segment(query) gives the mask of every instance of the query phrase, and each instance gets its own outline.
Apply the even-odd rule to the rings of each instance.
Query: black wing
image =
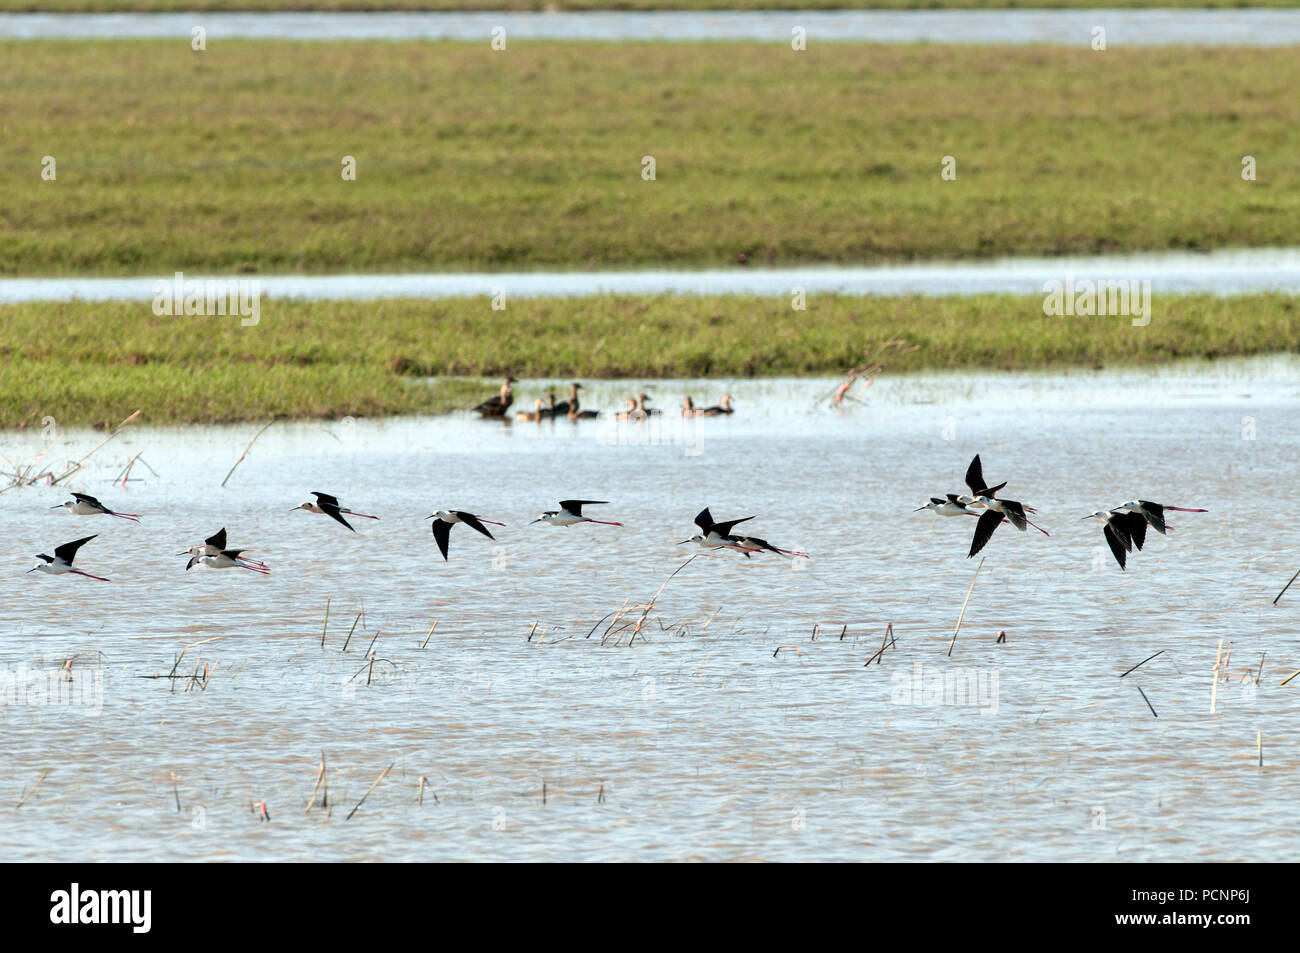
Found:
[[[1104,527],[1104,534],[1107,542],[1119,565],[1122,570],[1125,568],[1126,560],[1126,547],[1115,532],[1109,522]]]
[[[1001,523],[1003,518],[1002,514],[992,510],[987,510],[978,518],[968,558],[973,557],[985,546],[997,528]]]
[[[242,549],[234,549],[232,550],[224,550],[221,552],[221,556],[225,556],[233,560],[237,559],[244,550]]]
[[[82,493],[72,492],[71,495],[78,500],[103,509],[107,509],[95,497]]]
[[[712,527],[719,535],[726,536],[730,533],[731,529],[740,522],[744,522],[754,518],[754,516],[743,518],[723,522],[714,523]]]
[[[224,551],[227,543],[226,529],[224,527],[204,541],[206,544],[214,547],[220,551]]]
[[[60,559],[69,564],[71,564],[79,548],[90,540],[96,538],[96,534],[57,546],[54,551],[56,559]]]
[[[1001,502],[1007,517],[1016,528],[1021,531],[1025,531],[1027,526],[1027,518],[1022,505],[1019,501],[1003,500]]]
[[[561,500],[560,503],[561,508],[567,510],[577,516],[581,516],[581,507],[584,505],[599,505],[604,504],[608,501],[580,500]]]
[[[318,504],[324,507],[328,505],[336,507],[340,506],[339,500],[335,496],[317,491],[312,491],[312,495],[316,497]]]
[[[1139,500],[1139,504],[1145,518],[1160,534],[1166,534],[1166,526],[1163,514],[1164,509],[1162,505],[1148,501],[1143,500]]]
[[[435,518],[432,524],[432,533],[436,541],[440,551],[446,562],[448,551],[448,542],[451,524],[437,518]]]
[[[777,548],[772,545],[765,539],[753,537],[743,537],[739,540],[741,544],[755,548],[776,552],[780,552]]]
[[[329,503],[322,497],[319,502],[322,511],[352,531],[356,532],[354,528],[348,523],[341,513],[336,503]]]
[[[490,532],[475,515],[461,511],[455,511],[456,515],[460,518],[462,522],[486,536],[490,539],[495,539]]]
[[[1120,517],[1123,527],[1138,550],[1142,549],[1145,541],[1147,522],[1145,517],[1140,513],[1126,512]]]
[[[710,531],[713,525],[713,520],[709,508],[705,507],[694,519],[695,524],[700,528],[703,533],[707,535]]]
[[[980,494],[986,487],[982,471],[982,465],[979,454],[976,454],[968,468],[965,477],[965,482],[971,490],[973,494]]]

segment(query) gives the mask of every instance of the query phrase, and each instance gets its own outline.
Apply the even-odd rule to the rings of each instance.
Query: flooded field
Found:
[[[880,379],[858,405],[828,409],[833,380],[590,382],[583,405],[608,408],[641,389],[669,412],[653,421],[516,424],[449,418],[277,423],[220,487],[257,428],[126,429],[67,486],[144,517],[139,524],[56,511],[66,488],[18,488],[0,493],[6,548],[0,580],[0,670],[8,674],[0,765],[10,822],[0,827],[0,860],[537,859],[1280,860],[1298,856],[1287,819],[1300,791],[1300,680],[1278,685],[1300,666],[1294,632],[1300,589],[1269,605],[1300,561],[1286,498],[1300,479],[1300,359],[1278,358],[1131,372],[924,375]],[[979,561],[966,559],[974,520],[911,512],[930,494],[957,491],[974,452],[1008,496],[1034,505],[1051,538],[1002,527],[989,544],[950,658],[949,641]],[[619,607],[646,603],[688,556],[693,516],[707,504],[720,519],[754,515],[752,532],[811,558],[700,554],[668,582],[640,634],[606,630]],[[1135,497],[1211,510],[1178,515],[1119,571],[1086,513]],[[185,569],[179,552],[221,527],[274,573]],[[458,526],[443,563],[423,518],[438,508],[462,508],[505,523],[495,543]],[[93,532],[76,565],[112,582],[28,574],[33,554]],[[595,514],[625,527],[528,525],[543,510],[572,497],[610,501]],[[317,489],[381,520],[358,520],[355,535],[327,518],[289,510]],[[684,422],[674,411],[685,393],[708,405],[729,392],[736,415]],[[14,685],[59,685],[68,658],[81,704],[48,704]],[[45,449],[46,434],[0,434],[4,466]],[[45,462],[80,459],[104,434],[66,432]],[[1263,673],[1213,684],[1218,640],[1232,641],[1229,674]],[[306,811],[324,751],[329,808]],[[206,684],[166,677],[185,644],[177,674],[210,669]],[[527,406],[546,384],[522,383],[515,399]],[[891,622],[895,641],[867,668]],[[137,453],[126,489],[112,482]]]

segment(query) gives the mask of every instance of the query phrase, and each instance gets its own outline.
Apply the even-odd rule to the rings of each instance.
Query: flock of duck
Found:
[[[1030,525],[1045,535],[1051,535],[1031,520],[1028,514],[1037,514],[1035,507],[996,495],[1008,484],[987,485],[978,453],[967,469],[965,481],[972,493],[930,497],[917,511],[927,509],[944,516],[968,515],[978,517],[968,557],[980,553],[1001,523],[1008,522],[1023,533]],[[1164,536],[1169,529],[1165,511],[1208,512],[1203,509],[1165,505],[1145,500],[1131,500],[1111,509],[1094,511],[1083,519],[1097,519],[1103,524],[1103,535],[1122,571],[1129,553],[1144,547],[1148,525]],[[776,546],[761,537],[732,532],[738,524],[753,520],[754,516],[718,521],[706,506],[693,520],[700,531],[677,545],[693,544],[708,550],[724,549],[739,552],[747,558],[768,551],[792,559],[808,557],[806,552]],[[265,563],[243,555],[247,550],[228,548],[224,527],[210,537],[176,555],[189,556],[186,571],[198,566],[216,569],[239,568],[265,575],[271,572]],[[488,527],[506,525],[463,510],[439,509],[429,516],[433,537],[443,558],[447,561],[450,530],[459,523],[491,539],[495,539]],[[560,501],[558,509],[543,511],[532,523],[542,522],[552,526],[570,526],[583,523],[622,526],[619,522],[596,519],[583,513],[585,506],[606,505],[607,501],[573,499]],[[79,549],[99,534],[66,543],[54,549],[54,555],[38,554],[38,562],[29,572],[72,574],[103,581],[108,579],[74,568],[73,561]],[[313,490],[313,499],[291,509],[327,516],[356,533],[347,517],[375,520],[380,518],[344,507],[336,496]],[[57,506],[79,516],[105,515],[138,523],[141,515],[112,510],[93,496],[74,492],[69,500]],[[575,409],[577,383],[566,415]]]
[[[601,416],[601,411],[581,408],[579,394],[582,384],[575,382],[570,385],[569,399],[557,401],[554,391],[549,392],[546,400],[535,398],[533,411],[517,411],[514,419],[523,422],[535,422],[548,419],[566,418],[572,420],[595,419]],[[485,419],[505,418],[514,401],[512,384],[517,381],[513,376],[507,375],[498,394],[475,406],[473,410]],[[628,398],[626,407],[613,414],[615,420],[639,420],[663,413],[660,409],[647,406],[651,396],[642,393]],[[731,395],[724,395],[718,405],[697,408],[691,396],[687,395],[680,412],[683,417],[710,417],[734,413]]]

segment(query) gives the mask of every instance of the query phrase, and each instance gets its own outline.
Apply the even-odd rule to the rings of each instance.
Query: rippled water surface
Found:
[[[226,13],[0,14],[0,38],[189,38],[192,27],[201,23],[211,40],[236,37],[305,40],[392,40],[427,39],[486,40],[496,27],[504,27],[509,40],[592,40],[735,41],[742,40],[790,43],[794,27],[804,27],[808,42],[920,42],[1000,44],[1041,43],[1089,47],[1097,27],[1105,28],[1107,46],[1151,46],[1175,44],[1214,46],[1235,45],[1275,46],[1300,43],[1300,11],[1281,9],[1157,9],[1013,10],[559,12],[555,13],[465,12],[437,13]]]
[[[0,859],[904,859],[1247,860],[1297,857],[1288,819],[1300,792],[1300,681],[1278,684],[1300,666],[1297,589],[1269,604],[1300,562],[1286,500],[1300,479],[1300,361],[1280,358],[1145,371],[1040,375],[936,375],[884,378],[840,413],[824,406],[835,381],[659,382],[643,386],[662,407],[734,394],[736,415],[718,419],[504,425],[459,417],[273,425],[221,490],[220,483],[257,428],[129,429],[94,455],[69,485],[144,517],[139,525],[53,510],[65,489],[34,487],[1,492],[0,667],[43,677],[73,655],[72,680],[95,705],[2,704],[0,770],[10,820],[0,827]],[[928,494],[955,490],[974,451],[1009,495],[1034,505],[1052,538],[1003,526],[991,541],[950,658],[948,644],[978,561],[965,559],[974,520],[911,512]],[[611,612],[648,601],[686,557],[692,516],[706,504],[721,518],[755,515],[753,532],[811,555],[806,562],[726,553],[696,557],[667,584],[639,636],[607,631]],[[1135,496],[1212,511],[1180,515],[1120,572],[1084,513]],[[242,571],[184,570],[179,551],[221,527],[275,570],[267,579]],[[464,508],[505,523],[495,544],[460,526],[452,531],[450,562],[438,559],[424,517],[438,507]],[[96,531],[77,563],[111,583],[27,573],[31,554]],[[627,525],[553,528],[527,521],[565,497],[608,500],[599,515]],[[355,535],[324,517],[288,511],[317,489],[381,520],[358,520]],[[1230,672],[1263,669],[1262,681],[1222,683],[1209,713],[1218,640],[1232,640]],[[104,435],[70,431],[42,459],[58,467],[91,451]],[[41,432],[0,435],[5,464],[43,451]],[[642,383],[591,384],[588,404],[610,408]],[[331,810],[305,813],[323,751]],[[166,678],[183,646],[179,673],[215,665],[206,688]],[[394,766],[349,822],[344,818],[389,763]],[[890,622],[897,640],[868,668]],[[138,453],[126,490],[111,484]],[[529,403],[543,386],[523,383],[518,400]],[[261,824],[249,805],[262,800],[272,820]]]
[[[632,271],[297,275],[242,276],[257,283],[258,291],[272,297],[363,300],[399,297],[431,298],[497,295],[502,288],[511,297],[569,297],[608,294],[741,294],[787,296],[795,285],[813,293],[946,296],[996,293],[1034,295],[1049,291],[1048,282],[1112,281],[1149,282],[1154,293],[1206,293],[1224,295],[1277,292],[1300,294],[1300,248],[1265,248],[1193,253],[1186,252],[1046,258],[1006,258],[980,262],[941,262],[863,267],[736,268],[724,270],[638,270]],[[0,278],[0,303],[49,300],[149,300],[175,283],[175,276],[161,277]],[[208,276],[184,275],[186,282]]]

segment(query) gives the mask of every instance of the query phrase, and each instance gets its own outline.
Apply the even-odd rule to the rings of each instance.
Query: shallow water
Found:
[[[835,381],[655,382],[646,388],[661,406],[734,394],[732,418],[506,426],[462,417],[274,425],[221,489],[219,485],[256,428],[129,429],[95,455],[71,487],[145,516],[139,525],[48,509],[67,497],[60,487],[0,492],[6,546],[0,580],[0,670],[51,671],[74,653],[74,685],[101,686],[101,706],[1,704],[0,773],[11,805],[47,770],[43,783],[0,829],[0,859],[787,859],[1280,860],[1300,854],[1285,820],[1300,794],[1300,681],[1277,684],[1300,665],[1294,636],[1300,591],[1268,604],[1300,562],[1280,496],[1300,480],[1300,360],[1275,358],[1128,372],[884,377],[842,413],[822,405]],[[1002,527],[991,541],[950,659],[948,643],[977,562],[965,559],[973,520],[911,512],[927,494],[955,490],[974,451],[1011,496],[1035,505],[1052,538]],[[701,554],[668,583],[640,637],[600,639],[607,613],[650,598],[686,557],[692,517],[706,503],[719,518],[756,515],[752,532],[810,553],[808,561]],[[1121,573],[1083,513],[1134,496],[1213,510],[1176,516]],[[222,526],[275,572],[184,570],[177,552]],[[459,526],[444,564],[420,518],[449,505],[507,523],[495,544]],[[77,563],[112,583],[26,574],[31,554],[96,531]],[[554,528],[526,521],[569,496],[609,500],[592,514],[628,525]],[[349,532],[326,518],[288,510],[317,488],[380,518]],[[1261,685],[1222,684],[1208,714],[1218,639],[1232,639],[1231,672],[1264,664]],[[183,644],[214,638],[188,651],[179,671],[219,662],[205,691],[164,680]],[[54,464],[82,457],[103,435],[71,431],[45,457]],[[974,697],[905,697],[914,679],[974,685]],[[323,749],[333,815],[304,812]],[[609,407],[643,384],[592,382],[588,405]],[[41,433],[0,435],[8,459],[41,452]],[[389,762],[395,765],[350,822],[343,819]],[[125,491],[111,483],[134,454],[143,454]],[[889,621],[897,643],[868,669]],[[258,823],[249,803],[265,800],[272,823]],[[378,660],[367,687],[365,653],[372,639]],[[522,404],[544,388],[528,381],[517,392]],[[1121,680],[1120,673],[1161,649],[1164,653]],[[341,651],[363,599],[366,617]],[[436,794],[416,803],[422,774]]]
[[[0,38],[188,38],[194,25],[203,25],[210,40],[236,37],[305,40],[394,40],[427,39],[487,40],[496,26],[504,26],[508,40],[597,40],[732,41],[745,40],[790,43],[793,27],[804,27],[808,42],[919,42],[1001,44],[1045,43],[1089,48],[1095,26],[1105,27],[1107,46],[1212,45],[1274,46],[1300,43],[1300,11],[1259,9],[1029,10],[802,11],[704,11],[517,13],[238,13],[0,14]]]
[[[1150,281],[1154,293],[1205,293],[1228,295],[1268,292],[1300,293],[1300,249],[1241,249],[1203,253],[1173,253],[1045,258],[1007,258],[981,262],[946,262],[870,267],[743,268],[695,271],[651,270],[634,271],[305,275],[245,275],[233,280],[256,281],[261,293],[273,297],[324,299],[429,298],[496,295],[501,288],[511,297],[567,297],[606,294],[741,294],[785,296],[796,286],[814,293],[944,296],[989,293],[1036,295],[1044,293],[1047,281]],[[156,296],[155,281],[173,286],[175,276],[110,278],[0,278],[0,304],[39,300],[150,300]],[[187,273],[186,282],[209,277]]]

